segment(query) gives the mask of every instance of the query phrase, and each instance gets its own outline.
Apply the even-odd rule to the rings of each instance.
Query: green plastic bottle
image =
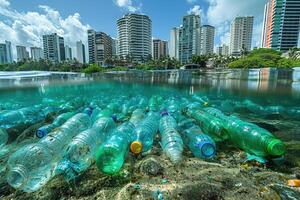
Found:
[[[228,138],[228,134],[224,124],[221,120],[214,116],[209,114],[206,112],[202,110],[192,108],[194,109],[188,109],[187,114],[190,117],[194,118],[205,133],[206,133],[212,137],[214,141],[218,142],[227,140]]]
[[[133,112],[129,122],[126,122],[117,127],[111,134],[105,142],[100,145],[96,154],[96,164],[99,170],[103,173],[109,175],[113,175],[117,173],[122,167],[125,161],[126,157],[129,152],[129,148],[131,143],[136,136],[135,130],[136,126],[144,117],[144,113],[139,108]]]
[[[257,125],[251,123],[245,122],[234,116],[229,116],[227,126],[228,133],[230,137],[230,141],[238,147],[249,153],[259,156],[263,157],[268,156],[281,156],[285,154],[285,146],[283,142],[266,130],[257,126]]]

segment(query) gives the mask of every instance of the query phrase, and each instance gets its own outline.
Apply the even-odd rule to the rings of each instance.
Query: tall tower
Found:
[[[44,55],[44,59],[48,60],[54,63],[58,63],[65,60],[65,53],[64,42],[64,38],[59,36],[55,33],[47,35],[43,35],[43,43]]]
[[[200,27],[201,23],[200,16],[198,15],[192,14],[183,17],[183,25],[180,31],[179,32],[179,59],[182,64],[185,64],[191,61],[193,55],[200,55],[201,42],[200,39],[201,28]]]
[[[201,27],[201,55],[209,55],[213,54],[214,50],[214,43],[215,31],[215,27],[209,25],[205,25]]]
[[[230,35],[231,35],[230,42],[230,51],[231,55],[236,56],[240,56],[242,51],[244,50],[249,51],[251,50],[252,37],[253,29],[253,24],[254,18],[253,16],[249,16],[247,17],[237,17],[232,21]]]
[[[93,30],[88,30],[88,39],[89,59],[89,63],[94,64],[100,65],[104,65],[106,59],[110,59],[112,56],[112,39],[110,36],[103,32],[97,32]]]
[[[124,58],[129,57],[134,61],[139,62],[144,62],[151,56],[152,34],[152,22],[150,18],[146,15],[134,14],[128,14],[121,18],[117,21],[118,37],[118,52],[120,57],[124,59]]]

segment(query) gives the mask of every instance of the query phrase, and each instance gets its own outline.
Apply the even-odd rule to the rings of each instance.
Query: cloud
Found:
[[[6,0],[0,0],[0,6],[3,7],[8,7],[10,4],[10,2]]]
[[[203,13],[202,10],[199,5],[196,5],[188,11],[188,14],[192,14],[199,15],[199,16]]]
[[[188,3],[193,4],[197,2],[197,0],[186,0]]]
[[[40,12],[19,12],[13,9],[10,5],[8,1],[4,0],[0,0],[0,16],[6,20],[0,21],[0,36],[1,42],[8,40],[12,42],[13,46],[18,45],[23,45],[27,47],[34,46],[42,47],[42,35],[52,33],[56,33],[64,37],[65,43],[73,48],[73,52],[75,49],[76,41],[82,40],[86,45],[87,41],[87,30],[91,27],[87,24],[82,24],[79,13],[75,13],[64,18],[61,15],[58,11],[48,6],[44,5],[39,5]],[[13,48],[14,59],[16,57],[16,51],[14,47]],[[75,55],[75,52],[72,53]]]
[[[267,0],[253,0],[249,1],[239,0],[206,0],[208,4],[207,14],[207,18],[208,23],[216,27],[216,37],[220,39],[220,43],[224,43],[229,44],[230,39],[228,39],[230,35],[230,24],[234,17],[239,16],[246,16],[250,15],[255,17],[254,18],[253,43],[252,41],[253,46],[257,46],[260,40],[261,34],[260,35],[261,29],[261,23],[263,19],[264,6]]]
[[[130,12],[135,12],[140,11],[142,5],[141,4],[139,5],[133,5],[133,1],[131,0],[115,0],[115,4],[119,7],[127,9]]]

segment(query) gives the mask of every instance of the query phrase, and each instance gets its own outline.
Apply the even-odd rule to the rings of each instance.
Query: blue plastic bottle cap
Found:
[[[197,145],[200,150],[201,148],[202,155],[207,158],[210,158],[214,156],[216,152],[214,145],[209,142],[202,142]]]
[[[114,114],[110,117],[112,118],[114,122],[117,122],[117,115]]]
[[[36,133],[36,136],[39,138],[43,138],[46,134],[47,136],[47,133],[45,129],[38,129]]]
[[[164,116],[168,116],[170,114],[166,111],[162,111],[161,114],[162,118]]]

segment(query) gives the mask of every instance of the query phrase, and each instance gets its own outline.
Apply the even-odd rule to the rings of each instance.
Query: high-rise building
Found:
[[[48,60],[54,63],[58,63],[65,60],[65,53],[64,42],[64,38],[59,36],[55,33],[47,35],[43,35],[43,43],[44,55],[44,59]]]
[[[170,33],[169,48],[169,55],[172,59],[173,58],[179,59],[179,33],[181,29],[178,27],[176,27],[172,29]]]
[[[78,62],[84,64],[86,63],[86,58],[85,49],[85,45],[81,42],[83,41],[78,41],[76,42],[77,58]]]
[[[117,55],[117,48],[118,42],[116,38],[112,38],[112,55],[115,56]]]
[[[265,20],[262,32],[262,47],[266,48],[270,48],[281,51],[285,52],[294,47],[297,47],[299,38],[300,18],[300,0],[270,0],[265,6]]]
[[[285,52],[289,50],[294,47],[297,47],[298,43],[299,34],[300,26],[300,1],[298,0],[283,0],[283,6],[282,10],[281,23],[279,35],[279,45],[278,50]]]
[[[154,60],[158,60],[162,58],[166,58],[168,55],[168,43],[169,42],[158,39],[153,39],[152,50],[152,56]]]
[[[198,15],[192,14],[183,17],[183,24],[181,29],[179,32],[179,61],[183,64],[189,63],[191,60],[193,55],[200,55],[201,44],[200,39],[201,28],[200,27],[201,23],[200,16]]]
[[[110,36],[103,32],[97,32],[93,30],[88,30],[88,39],[89,59],[89,63],[101,65],[104,65],[106,59],[110,59],[112,56],[112,39]]]
[[[229,56],[229,46],[228,46],[224,44],[221,46],[217,47],[217,51],[216,54],[220,56]]]
[[[208,25],[203,25],[201,28],[201,55],[212,55],[214,51],[214,43],[215,31],[215,27]]]
[[[72,54],[72,48],[70,46],[66,45],[65,48],[65,59],[68,60],[72,60],[73,59]]]
[[[230,54],[234,56],[240,56],[243,50],[248,51],[252,50],[251,49],[252,38],[253,28],[253,24],[254,18],[253,16],[250,16],[246,17],[236,17],[231,24],[231,28],[230,35],[231,35],[230,42]]]
[[[43,59],[44,55],[43,57],[43,52],[42,48],[36,47],[30,47],[31,57],[31,59],[37,61],[41,59]]]
[[[0,44],[0,64],[6,64],[8,63],[7,56],[8,58],[7,53],[7,48],[6,44]]]
[[[7,41],[4,42],[6,43],[1,43],[0,46],[0,64],[5,64],[12,63],[13,61],[12,53],[11,42]]]
[[[17,54],[17,60],[20,61],[28,60],[29,58],[29,53],[26,48],[25,46],[16,46]]]
[[[152,31],[152,22],[150,18],[146,15],[134,14],[128,14],[121,18],[117,21],[118,37],[118,51],[119,55],[122,59],[129,57],[134,61],[139,62],[145,62],[151,55]]]
[[[5,41],[6,49],[7,53],[6,51],[7,57],[7,63],[12,63],[13,62],[13,58],[12,51],[11,42],[9,41]]]

